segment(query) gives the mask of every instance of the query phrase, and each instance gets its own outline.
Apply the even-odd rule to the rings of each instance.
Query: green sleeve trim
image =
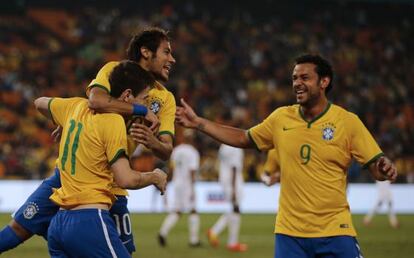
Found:
[[[96,84],[89,85],[88,88],[89,90],[95,87],[97,87],[103,89],[109,94],[110,94],[110,90],[108,90],[108,88],[102,85],[95,83]]]
[[[128,158],[127,154],[126,156],[126,151],[123,149],[119,149],[121,150],[118,150],[114,157],[110,162],[109,160],[109,165],[111,165],[115,163],[119,158],[124,157]]]
[[[364,169],[368,168],[373,162],[374,162],[379,158],[382,156],[384,156],[384,153],[380,153],[376,155],[361,167]]]
[[[52,120],[54,124],[57,124],[53,117],[53,115],[51,109],[51,103],[53,99],[54,101],[54,98],[51,98],[48,103],[48,110],[50,114]]]
[[[162,131],[158,133],[159,136],[164,135],[166,134],[171,136],[173,140],[174,138],[174,134],[170,131]]]
[[[253,144],[256,150],[258,150],[260,153],[261,151],[258,147],[256,143],[253,139],[251,135],[250,129],[249,131],[248,129],[247,134],[250,140]]]

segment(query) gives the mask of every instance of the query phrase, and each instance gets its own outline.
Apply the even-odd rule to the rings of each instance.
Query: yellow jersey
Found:
[[[299,105],[295,105],[278,108],[261,123],[249,129],[249,135],[260,151],[275,148],[279,156],[279,162],[281,173],[281,187],[279,203],[279,210],[275,225],[275,232],[300,237],[324,237],[340,235],[356,236],[352,223],[349,205],[346,197],[347,169],[353,157],[366,167],[383,153],[369,132],[357,116],[336,105],[329,103],[326,109],[321,114],[311,121],[305,121]]]
[[[149,91],[146,106],[159,118],[160,124],[159,131],[158,135],[167,134],[171,135],[174,139],[175,129],[174,123],[175,119],[176,105],[175,99],[172,93],[167,90],[161,83],[157,82],[154,88]],[[93,87],[99,87],[105,90],[109,93],[111,92],[111,87],[109,81],[109,76],[114,67],[120,63],[117,61],[112,61],[105,64],[100,70],[95,78],[91,82],[87,87],[86,94],[89,95],[89,90]],[[138,145],[128,136],[128,155],[131,155],[134,151]],[[112,190],[112,192],[117,195],[128,195],[127,191],[117,187]]]
[[[50,112],[55,123],[61,126],[63,130],[59,148],[59,158],[58,166],[60,173],[62,187],[54,191],[50,199],[60,206],[69,209],[79,205],[98,203],[112,205],[116,198],[111,191],[113,187],[114,181],[110,166],[119,158],[126,155],[127,145],[126,127],[123,117],[115,113],[95,114],[88,107],[88,99],[76,97],[78,98],[54,98],[50,100],[49,105]]]
[[[278,157],[277,150],[273,149],[272,149],[268,151],[266,161],[264,165],[264,169],[263,170],[272,174],[280,170],[278,162]]]

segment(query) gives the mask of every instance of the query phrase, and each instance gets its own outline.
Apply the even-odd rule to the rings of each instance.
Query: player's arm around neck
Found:
[[[132,169],[127,158],[123,157],[124,158],[120,158],[111,165],[111,169],[114,175],[114,179],[116,184],[120,187],[126,189],[138,189],[143,188],[150,185],[155,185],[160,191],[163,194],[165,190],[167,181],[167,174],[160,169],[156,169],[150,172],[139,172]]]
[[[94,87],[90,89],[88,100],[88,104],[89,108],[99,113],[117,113],[123,115],[131,115],[133,111],[133,105],[119,100],[109,95],[108,92],[101,88],[97,87]]]
[[[96,112],[101,113],[117,113],[124,116],[127,115],[140,115],[144,116],[147,120],[151,122],[150,130],[155,130],[159,125],[159,121],[155,114],[142,105],[133,104],[122,101],[115,98],[109,95],[107,91],[101,88],[97,87],[92,87],[89,92],[88,101],[88,107]]]
[[[216,123],[207,119],[198,116],[188,104],[182,99],[181,100],[182,107],[177,107],[176,117],[176,121],[181,125],[188,128],[196,129],[200,131],[225,144],[240,148],[255,148],[253,143],[248,135],[247,130],[237,128]]]

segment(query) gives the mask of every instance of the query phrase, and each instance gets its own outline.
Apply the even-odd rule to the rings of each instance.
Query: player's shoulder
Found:
[[[111,70],[121,62],[119,61],[108,61],[110,62],[105,63],[102,68],[102,69]]]
[[[359,117],[354,113],[340,106],[335,104],[331,104],[330,110],[332,115],[341,119],[349,121],[355,120],[359,120]]]
[[[297,104],[292,105],[282,106],[275,109],[269,116],[270,117],[274,118],[279,117],[293,115],[298,114],[299,110],[299,105]]]

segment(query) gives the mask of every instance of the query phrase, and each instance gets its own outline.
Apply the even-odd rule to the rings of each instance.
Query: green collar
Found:
[[[301,108],[299,104],[299,113],[303,120],[308,124],[307,127],[308,128],[310,128],[312,124],[313,123],[319,119],[325,114],[326,114],[331,106],[331,102],[328,102],[328,104],[324,110],[325,111],[323,111],[318,115],[310,121],[308,121],[306,120]]]

